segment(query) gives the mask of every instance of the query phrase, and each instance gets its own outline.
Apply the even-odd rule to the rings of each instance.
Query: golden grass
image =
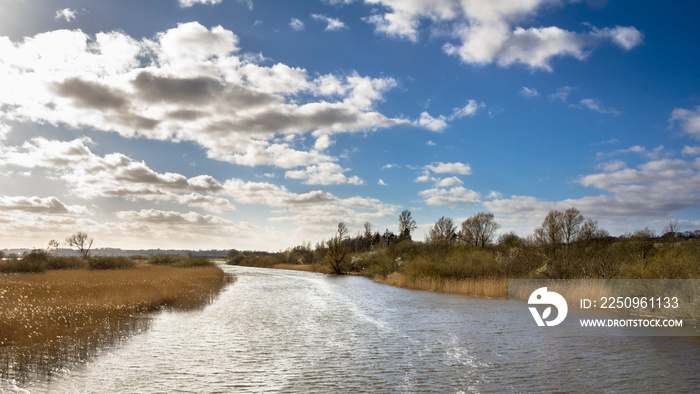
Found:
[[[413,279],[399,272],[395,272],[384,278],[375,278],[375,281],[393,286],[415,290],[420,290],[458,294],[480,297],[495,298],[508,298],[508,281],[504,278],[459,279],[435,278],[419,278]]]
[[[232,277],[224,275],[221,269],[213,266],[184,269],[148,266],[122,270],[98,271],[84,270],[50,271],[38,274],[0,275],[0,370],[2,377],[23,377],[28,373],[35,373],[40,376],[71,363],[84,360],[98,348],[119,340],[135,329],[145,328],[147,321],[142,317],[146,312],[166,306],[181,309],[195,308],[211,301]]]

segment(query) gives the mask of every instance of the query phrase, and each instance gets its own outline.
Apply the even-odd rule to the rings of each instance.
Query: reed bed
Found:
[[[83,362],[100,348],[122,340],[136,330],[147,328],[148,321],[145,317],[147,312],[165,307],[180,309],[189,309],[201,307],[211,301],[232,278],[217,267],[178,268],[145,266],[131,269],[104,271],[87,270],[49,271],[39,274],[0,275],[0,376],[5,379],[23,379],[30,377],[50,376],[52,372],[78,362]]]
[[[458,279],[431,277],[410,278],[406,275],[399,272],[395,272],[385,277],[374,278],[377,282],[407,289],[440,292],[490,298],[508,298],[508,282],[506,278],[476,278]]]

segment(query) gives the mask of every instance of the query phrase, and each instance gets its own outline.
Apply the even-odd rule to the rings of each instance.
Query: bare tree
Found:
[[[348,232],[346,225],[342,222],[338,224],[338,228],[336,234],[330,239],[326,243],[327,246],[326,261],[332,273],[339,275],[343,274],[343,265],[348,252],[348,249],[343,245],[343,241]]]
[[[665,239],[666,238],[675,239],[677,235],[680,231],[681,227],[678,221],[673,219],[672,218],[664,228],[663,230],[664,234],[663,234]]]
[[[609,236],[609,233],[604,229],[598,226],[597,220],[587,219],[583,224],[577,234],[576,240],[581,241],[588,241],[592,240],[605,238]]]
[[[412,240],[411,233],[417,228],[416,221],[412,217],[410,210],[403,210],[399,216],[399,240]]]
[[[452,219],[444,216],[435,222],[434,226],[429,230],[428,238],[429,242],[443,242],[452,243],[456,238],[456,227]]]
[[[57,251],[60,245],[59,242],[53,239],[49,241],[47,249],[48,253],[50,254]]]
[[[66,242],[69,246],[76,247],[81,254],[85,257],[89,256],[90,249],[93,243],[94,239],[93,237],[90,237],[85,233],[79,231],[79,232],[70,236],[66,238]]]
[[[563,239],[566,244],[568,244],[576,239],[579,232],[581,228],[581,225],[584,221],[584,217],[577,208],[571,207],[564,212],[560,217],[562,230]]]
[[[475,215],[466,219],[462,224],[462,228],[459,234],[459,238],[468,244],[477,247],[483,247],[490,243],[495,232],[500,226],[494,219],[494,215],[491,213],[480,212]]]
[[[562,225],[563,217],[563,213],[556,210],[551,210],[545,218],[541,226],[535,230],[535,236],[539,243],[543,245],[547,245],[556,247],[563,243],[564,239],[564,233]]]

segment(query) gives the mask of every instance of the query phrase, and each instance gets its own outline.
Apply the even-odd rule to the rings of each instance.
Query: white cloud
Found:
[[[375,13],[364,20],[375,25],[376,31],[389,36],[416,42],[419,38],[419,29],[424,22],[449,30],[457,42],[444,44],[445,53],[459,57],[465,63],[484,65],[494,63],[504,66],[523,64],[535,69],[551,70],[551,59],[561,56],[572,56],[578,59],[584,59],[592,49],[601,42],[610,41],[628,50],[642,43],[642,33],[633,27],[596,28],[591,26],[589,32],[571,32],[555,26],[525,28],[515,24],[531,20],[545,4],[556,3],[549,0],[503,1],[466,0],[459,2],[450,0],[414,1],[390,0],[365,0],[375,7]]]
[[[520,91],[519,93],[522,97],[529,98],[533,98],[540,97],[540,93],[534,88],[530,88],[523,86]]]
[[[614,161],[607,162],[600,165],[597,167],[600,168],[606,172],[610,172],[617,171],[621,169],[626,168],[626,163],[622,161],[618,160],[614,160]]]
[[[420,191],[419,195],[424,198],[426,205],[464,205],[480,203],[482,198],[481,194],[475,191],[467,189],[461,186],[456,186],[448,189],[436,188]]]
[[[568,101],[567,100],[569,95],[573,89],[573,88],[569,86],[566,86],[559,88],[556,92],[549,95],[548,97],[550,100],[554,100],[564,102]]]
[[[300,19],[296,18],[291,18],[290,22],[289,24],[292,29],[296,31],[300,31],[304,30],[305,26],[305,25]]]
[[[248,166],[267,165],[290,168],[335,161],[333,157],[318,152],[324,145],[324,136],[315,150],[281,137],[311,133],[317,136],[373,130],[415,122],[399,118],[389,118],[373,110],[376,103],[382,101],[384,93],[398,85],[393,78],[370,78],[353,72],[348,75],[322,75],[311,79],[306,70],[278,63],[267,67],[259,63],[267,60],[240,53],[238,38],[230,31],[219,26],[208,29],[194,21],[157,34],[153,40],[138,40],[119,32],[99,33],[92,37],[80,31],[61,30],[42,33],[15,43],[6,37],[0,38],[0,51],[3,55],[0,73],[0,122],[41,123],[116,132],[126,137],[143,137],[158,140],[191,141],[203,147],[209,158]]]
[[[639,155],[648,159],[658,159],[665,148],[661,145],[649,151],[646,147],[636,145],[635,146],[606,153],[599,152],[597,155],[600,158],[621,154],[625,154],[634,153]]]
[[[458,119],[469,116],[474,116],[479,108],[486,106],[483,103],[479,104],[474,100],[470,99],[467,105],[463,107],[459,108],[455,108],[452,115],[447,120],[453,120]]]
[[[63,19],[67,22],[70,22],[76,19],[76,16],[78,11],[69,8],[65,8],[65,9],[58,10],[55,14],[54,19]]]
[[[428,112],[422,112],[420,118],[417,122],[418,125],[432,131],[441,131],[448,126],[447,125],[446,119],[442,114],[437,118],[432,117]]]
[[[342,168],[339,164],[327,162],[309,166],[302,170],[287,171],[285,174],[285,178],[297,179],[304,180],[305,184],[325,185],[336,184],[349,184],[360,185],[364,183],[358,176],[347,177],[344,173],[350,169]]]
[[[628,27],[616,26],[615,28],[593,29],[593,35],[598,37],[610,39],[616,44],[622,48],[629,51],[633,48],[642,44],[643,42],[643,34],[634,27]]]
[[[381,179],[379,179],[378,184],[378,185],[383,186],[387,186],[387,184]]]
[[[580,100],[580,105],[583,107],[602,114],[606,114],[619,115],[620,111],[614,108],[610,107],[606,107],[602,105],[598,99],[591,99],[588,98]]]
[[[325,15],[317,14],[311,14],[311,17],[315,20],[326,24],[325,31],[335,31],[345,29],[348,27],[339,19],[330,17]]]
[[[576,207],[586,216],[606,222],[621,224],[635,222],[647,218],[671,217],[680,210],[697,207],[700,203],[700,164],[697,160],[693,161],[662,159],[649,161],[634,168],[621,167],[616,170],[610,168],[605,172],[592,174],[580,177],[576,182],[586,187],[593,187],[603,192],[599,195],[556,201],[545,201],[529,196],[512,196],[508,198],[484,202],[484,206],[496,214],[500,214],[510,224],[538,226],[550,209],[564,210],[572,206]]]
[[[328,148],[332,145],[334,141],[332,141],[328,135],[322,135],[317,138],[317,139],[314,145],[314,149],[318,151],[320,151],[324,150]]]
[[[17,196],[13,197],[9,196],[0,196],[0,211],[18,211],[45,214],[77,214],[81,215],[87,213],[88,209],[83,206],[74,205],[68,206],[54,196],[50,197],[42,198],[35,196]]]
[[[441,179],[436,182],[436,186],[439,187],[448,187],[458,185],[463,185],[464,182],[460,179],[456,177],[453,177],[455,176],[447,178]]]
[[[700,156],[700,146],[689,146],[685,145],[681,153],[685,156]]]
[[[468,164],[457,162],[451,163],[453,162],[448,163],[438,162],[430,165],[426,165],[424,169],[440,174],[449,173],[465,175],[473,174],[471,168]]]
[[[19,146],[0,146],[0,167],[16,167],[42,170],[66,182],[72,193],[81,198],[116,197],[131,200],[173,201],[187,206],[203,208],[215,212],[236,210],[229,200],[215,195],[223,191],[223,185],[211,176],[203,175],[188,178],[180,174],[155,172],[143,162],[139,162],[119,153],[113,153],[102,156],[95,155],[90,149],[91,140],[84,138],[67,142],[35,138]]]
[[[670,120],[671,125],[676,123],[674,122],[679,122],[683,131],[690,136],[696,139],[700,139],[700,106],[696,106],[691,110],[679,108],[673,110]]]
[[[177,0],[179,1],[179,5],[184,8],[190,7],[196,4],[209,4],[213,5],[221,3],[222,0]],[[252,8],[252,2],[251,2],[249,7]]]

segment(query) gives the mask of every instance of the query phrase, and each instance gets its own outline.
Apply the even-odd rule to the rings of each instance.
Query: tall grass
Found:
[[[426,277],[412,278],[399,272],[395,272],[385,277],[380,277],[374,278],[377,282],[408,289],[441,292],[466,295],[479,297],[498,298],[508,298],[508,282],[506,278],[480,278],[476,279],[472,278],[455,279],[436,277]]]
[[[202,267],[183,270],[170,267],[158,267],[148,266],[118,271],[88,270],[54,271],[37,274],[0,275],[0,375],[4,378],[24,378],[33,374],[40,377],[49,374],[54,370],[85,359],[99,348],[125,337],[133,330],[146,327],[145,313],[165,306],[180,309],[189,309],[202,306],[211,301],[232,278],[217,267]]]

